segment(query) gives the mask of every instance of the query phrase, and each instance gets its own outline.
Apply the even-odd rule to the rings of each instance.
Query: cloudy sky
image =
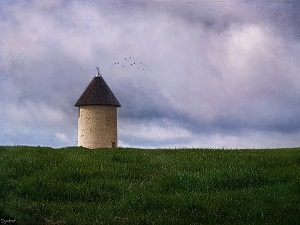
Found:
[[[77,108],[73,106],[96,73],[96,66],[99,66],[102,75],[122,105],[118,110],[119,145],[145,148],[164,147],[259,148],[266,147],[291,147],[300,146],[300,2],[291,0],[188,0],[123,0],[69,0],[2,0],[0,7],[0,145],[43,145],[58,147],[77,145]]]

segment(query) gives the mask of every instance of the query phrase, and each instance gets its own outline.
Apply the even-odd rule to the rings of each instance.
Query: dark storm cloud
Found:
[[[99,66],[104,78],[122,104],[119,110],[119,137],[121,146],[164,147],[168,146],[253,147],[292,146],[299,145],[300,129],[300,82],[299,55],[300,45],[298,36],[299,22],[299,3],[292,1],[285,3],[274,2],[267,4],[262,1],[168,1],[163,2],[149,1],[65,1],[58,0],[50,2],[30,1],[21,1],[0,6],[0,30],[2,39],[0,43],[0,82],[1,120],[0,141],[4,144],[40,144],[56,146],[76,145],[77,113],[74,104],[90,81],[96,73],[95,67]],[[125,64],[125,57],[130,57],[137,62],[141,62],[142,68]]]

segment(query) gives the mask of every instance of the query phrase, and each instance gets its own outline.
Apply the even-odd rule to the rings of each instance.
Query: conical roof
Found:
[[[121,106],[119,102],[114,95],[104,80],[101,76],[95,76],[88,86],[76,103],[75,105],[76,107],[88,105],[109,105],[119,107]]]

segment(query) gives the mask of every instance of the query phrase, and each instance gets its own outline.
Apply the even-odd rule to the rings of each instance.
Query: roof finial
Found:
[[[96,67],[98,73],[97,73],[96,77],[101,77],[99,67]]]

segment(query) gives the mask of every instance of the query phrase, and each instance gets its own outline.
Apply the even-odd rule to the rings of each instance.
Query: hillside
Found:
[[[1,146],[0,151],[0,218],[2,222],[11,220],[12,224],[300,224],[300,148],[290,149],[246,150],[204,150],[194,149],[172,150],[118,149],[103,149],[91,150],[74,147],[59,149],[40,147],[16,146]]]

